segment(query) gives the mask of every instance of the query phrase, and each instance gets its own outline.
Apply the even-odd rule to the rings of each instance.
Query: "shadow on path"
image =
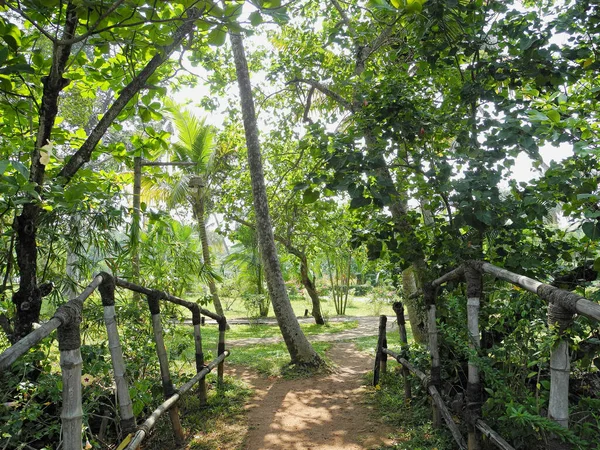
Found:
[[[231,367],[234,376],[244,379],[255,391],[255,395],[248,406],[249,431],[244,449],[249,450],[299,450],[303,449],[324,450],[365,450],[392,443],[386,437],[390,432],[374,415],[369,405],[365,403],[365,388],[362,384],[365,373],[370,369],[373,362],[371,357],[357,351],[353,343],[336,343],[327,354],[338,367],[335,373],[306,379],[288,380],[261,377],[247,368]]]

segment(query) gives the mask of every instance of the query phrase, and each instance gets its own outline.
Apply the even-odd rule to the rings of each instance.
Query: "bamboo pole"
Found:
[[[80,349],[81,345],[80,326],[83,301],[70,301],[70,309],[67,313],[65,322],[58,329],[58,337],[63,388],[62,393],[62,409],[61,413],[63,450],[82,450],[82,420],[83,416],[81,379],[83,362]]]
[[[476,427],[497,447],[503,450],[516,450],[511,445],[506,442],[503,438],[481,419],[478,419],[476,423]]]
[[[162,293],[156,291],[151,294],[146,296],[151,314],[154,337],[159,362],[164,395],[165,399],[171,398],[176,393],[170,376],[168,358],[164,341],[163,334],[160,311],[159,300],[162,296]],[[184,432],[180,420],[178,407],[174,405],[168,408],[175,440],[179,446],[184,442]]]
[[[104,311],[104,319],[107,332],[112,365],[117,393],[117,397],[120,411],[120,419],[122,435],[127,435],[135,430],[136,425],[133,410],[133,404],[129,393],[128,382],[126,378],[126,367],[117,326],[115,307],[115,288],[114,279],[109,273],[102,272],[103,281],[99,288],[102,300]]]
[[[0,371],[5,370],[20,357],[43,339],[48,336],[62,324],[68,322],[67,317],[71,314],[67,311],[72,307],[74,301],[81,303],[90,296],[102,281],[102,276],[98,274],[79,296],[58,308],[53,318],[36,329],[27,335],[3,352],[0,356]]]
[[[161,299],[187,308],[193,312],[193,308],[198,307],[202,315],[209,317],[218,322],[223,317],[209,310],[200,307],[194,303],[169,294],[163,291],[147,288],[119,278],[115,278],[115,282],[116,286],[122,287],[148,296],[157,293],[161,295]]]
[[[196,305],[193,311],[192,320],[194,331],[195,353],[195,360],[197,373],[201,372],[206,367],[204,363],[204,357],[201,332],[201,316],[199,307]],[[199,383],[198,394],[201,406],[205,406],[207,403],[207,395],[206,382],[204,378],[202,378]]]
[[[462,265],[445,274],[431,282],[431,285],[436,288],[447,282],[462,278],[464,275],[464,268]],[[417,290],[408,296],[409,299],[413,299],[417,297],[422,294],[422,290]]]
[[[436,288],[431,284],[424,284],[423,289],[424,299],[425,303],[428,307],[428,328],[429,348],[431,363],[431,383],[439,390],[441,386],[441,371],[438,338],[438,334],[436,318]],[[441,413],[435,402],[432,400],[432,423],[434,428],[441,428]]]
[[[435,403],[440,412],[456,443],[461,450],[467,450],[467,445],[458,428],[442,399],[437,388],[431,384],[430,379],[428,376],[405,359],[392,351],[385,349],[383,351],[394,358],[404,367],[414,374],[420,379],[423,386],[426,387],[432,399]]]
[[[554,421],[564,428],[569,428],[569,393],[570,361],[568,337],[565,333],[566,329],[571,325],[573,318],[573,313],[556,303],[549,303],[548,308],[548,323],[549,327],[554,328],[558,337],[558,341],[551,350],[550,365],[550,391],[548,411],[548,418]],[[553,450],[560,450],[572,448],[569,444],[563,443],[556,436],[552,436],[549,443],[549,448]]]
[[[227,320],[223,316],[219,322],[219,338],[217,352],[218,356],[224,355],[225,351],[225,335],[227,328]],[[217,373],[217,382],[219,387],[223,387],[224,367],[224,359],[222,359],[218,366]]]
[[[404,314],[404,308],[402,302],[395,302],[393,305],[393,309],[396,314],[399,330],[402,351],[406,356],[408,353],[408,344],[406,326]],[[409,402],[412,396],[411,391],[411,385],[409,377],[409,371],[402,365],[402,373],[404,385],[405,400]]]
[[[479,317],[480,302],[483,286],[481,273],[478,269],[477,263],[470,262],[465,265],[465,276],[467,283],[467,313],[469,337],[469,345],[474,354],[479,352],[480,346]],[[468,450],[479,450],[481,447],[481,438],[480,433],[476,426],[476,422],[481,416],[481,401],[482,403],[480,376],[478,367],[474,358],[470,356],[468,364],[467,402],[468,424]]]
[[[379,328],[374,369],[373,381],[373,385],[376,386],[379,384],[380,375],[380,371],[387,366],[387,361],[384,365],[382,362],[385,354],[383,350],[384,348],[384,342],[386,342],[386,332],[387,316],[383,315],[380,315]]]
[[[573,313],[579,314],[600,322],[600,305],[589,300],[574,293],[551,286],[525,276],[519,275],[514,273],[487,263],[482,263],[481,267],[484,272],[491,274],[499,278],[510,282],[538,295],[550,303],[555,303]]]
[[[198,381],[202,379],[229,355],[229,351],[226,351],[210,363],[179,389],[179,392],[175,393],[158,407],[142,425],[140,425],[138,430],[130,442],[124,450],[137,450],[144,439],[156,424],[157,421],[164,412],[175,406],[182,395],[188,392]],[[118,447],[121,448],[122,444]]]

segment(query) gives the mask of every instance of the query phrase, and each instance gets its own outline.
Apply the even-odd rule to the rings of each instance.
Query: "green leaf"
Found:
[[[591,240],[600,240],[600,226],[595,222],[585,222],[582,226],[582,230],[585,235]]]
[[[260,25],[263,21],[263,18],[260,12],[256,11],[249,15],[249,19],[252,26],[256,26]]]
[[[263,0],[262,3],[262,8],[279,8],[281,5],[281,0]]]
[[[308,189],[304,191],[303,198],[303,202],[304,204],[308,204],[316,202],[320,196],[320,192],[314,190]]]
[[[21,43],[21,34],[19,28],[12,24],[8,24],[10,25],[6,25],[5,31],[2,37],[5,42],[15,51],[20,47]]]
[[[560,122],[560,114],[558,111],[554,110],[549,110],[548,112],[547,110],[547,115],[552,122],[556,123]]]
[[[221,46],[225,43],[226,37],[226,33],[223,29],[219,28],[216,28],[209,33],[207,37],[207,41],[209,45],[216,46]]]
[[[5,63],[4,62],[7,60],[9,52],[9,51],[8,47],[2,46],[0,49],[0,65]]]
[[[12,167],[26,179],[29,179],[29,170],[21,162],[17,161],[11,161],[11,163]]]
[[[7,66],[3,68],[0,68],[0,74],[5,74],[26,73],[34,73],[34,71],[32,67],[27,64],[23,63],[19,63],[21,64],[16,64]]]
[[[10,162],[9,160],[0,160],[0,175],[3,175],[5,172]]]
[[[549,117],[545,114],[539,111],[535,110],[531,110],[527,111],[529,119],[532,121],[537,122],[548,121]]]
[[[293,187],[293,191],[298,191],[302,190],[303,191],[305,190],[310,186],[306,183],[298,183]]]
[[[350,205],[350,209],[354,209],[366,206],[372,203],[372,198],[358,197],[352,199]]]

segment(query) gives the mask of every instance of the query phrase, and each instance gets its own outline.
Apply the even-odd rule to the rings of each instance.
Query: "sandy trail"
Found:
[[[303,449],[322,450],[366,450],[392,443],[387,437],[390,431],[376,417],[370,406],[365,401],[365,388],[362,384],[364,374],[372,368],[373,359],[366,354],[358,352],[353,343],[335,343],[328,353],[329,358],[338,366],[335,373],[308,379],[288,380],[261,377],[251,370],[238,367],[234,370],[234,376],[241,377],[255,390],[255,394],[248,406],[249,431],[243,449],[248,450],[299,450]]]

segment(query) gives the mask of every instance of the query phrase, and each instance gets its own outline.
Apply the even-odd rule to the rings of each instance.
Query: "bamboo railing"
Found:
[[[469,335],[469,344],[475,356],[480,348],[479,311],[483,290],[482,276],[488,274],[534,293],[548,302],[548,325],[555,328],[559,342],[552,348],[550,358],[550,394],[548,408],[548,417],[566,429],[569,425],[569,391],[570,359],[568,340],[564,333],[576,315],[582,315],[596,321],[600,321],[600,305],[573,293],[506,270],[485,262],[477,261],[468,261],[459,267],[428,284],[419,291],[411,295],[411,299],[422,294],[428,307],[429,350],[431,361],[431,375],[428,376],[413,366],[407,359],[407,344],[403,305],[399,301],[393,305],[399,324],[402,352],[401,356],[387,348],[386,327],[387,316],[380,317],[379,335],[375,361],[373,384],[379,384],[380,373],[386,371],[387,354],[401,363],[404,380],[406,401],[410,400],[411,395],[408,377],[409,372],[417,376],[427,389],[432,399],[433,424],[438,426],[442,417],[460,449],[479,450],[481,446],[481,435],[485,435],[496,447],[505,450],[515,449],[481,419],[482,388],[478,365],[474,355],[468,362],[468,378],[466,395],[467,405],[467,421],[468,439],[466,443],[439,395],[440,377],[440,363],[437,336],[436,310],[437,290],[441,285],[449,281],[464,279],[467,285],[467,323]],[[554,438],[550,445],[552,449],[565,449],[570,447]]]
[[[196,304],[168,294],[162,291],[151,289],[114,277],[103,271],[93,279],[80,295],[58,308],[51,319],[0,354],[0,372],[5,370],[21,356],[57,329],[63,386],[61,419],[62,427],[62,450],[82,450],[82,421],[83,417],[81,383],[82,367],[80,325],[82,318],[84,301],[98,288],[101,296],[116,389],[116,397],[119,408],[121,432],[128,444],[121,444],[120,449],[126,445],[129,450],[137,449],[162,414],[168,410],[176,442],[182,443],[184,436],[179,417],[178,404],[180,397],[198,383],[198,394],[201,404],[207,403],[205,376],[218,365],[218,383],[223,384],[224,360],[230,354],[225,349],[226,318],[202,308]],[[165,400],[142,425],[137,428],[126,376],[126,367],[117,326],[115,307],[115,286],[121,287],[146,296],[152,319],[153,331],[160,368],[161,378]],[[160,301],[165,301],[186,307],[191,311],[194,335],[196,375],[177,390],[171,380],[167,354],[164,343],[160,311]],[[205,366],[200,327],[202,314],[211,318],[219,323],[219,340],[216,359]]]

